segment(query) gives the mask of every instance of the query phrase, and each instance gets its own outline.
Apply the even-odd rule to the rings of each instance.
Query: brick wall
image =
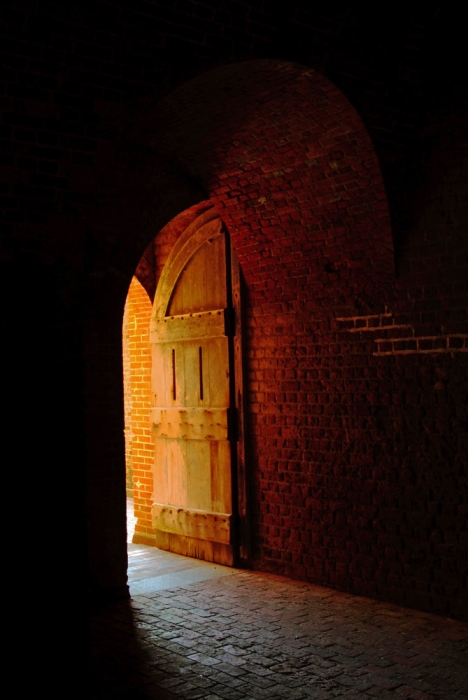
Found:
[[[41,279],[49,280],[62,309],[52,323],[57,336],[74,339],[70,363],[84,386],[72,421],[86,461],[86,506],[76,499],[63,521],[76,522],[86,514],[88,567],[93,592],[120,595],[125,589],[125,477],[122,398],[122,320],[127,290],[134,272],[152,299],[161,267],[178,231],[164,228],[180,214],[207,200],[216,207],[234,241],[245,279],[248,456],[253,495],[251,505],[255,566],[459,617],[466,615],[466,435],[467,329],[466,83],[453,10],[396,11],[390,20],[375,12],[315,7],[301,0],[273,9],[260,2],[190,2],[171,8],[159,3],[30,2],[2,4],[4,83],[2,87],[2,269],[21,280],[28,302],[18,302],[22,318]],[[59,406],[69,406],[65,369],[49,379]],[[57,460],[56,488],[71,494],[77,478]],[[37,434],[51,430],[46,412],[38,412]],[[52,312],[41,306],[45,325]],[[63,528],[55,527],[56,537],[67,537]]]
[[[456,270],[465,270],[463,221],[442,230],[419,204],[418,212],[426,224],[412,233],[410,272],[401,270],[410,250],[397,249],[397,272],[380,169],[362,125],[350,105],[321,77],[288,65],[265,62],[216,71],[176,92],[137,128],[140,139],[150,135],[158,150],[204,184],[228,228],[239,256],[247,290],[247,395],[250,448],[248,456],[253,487],[254,566],[373,596],[388,597],[404,604],[462,615],[464,578],[462,477],[465,452],[463,438],[467,338],[466,319],[456,312],[466,303],[466,285]],[[430,238],[437,233],[443,239],[450,234],[450,259],[431,258]],[[437,155],[434,149],[431,156],[455,163],[454,154]],[[261,90],[262,103],[251,106]],[[426,206],[437,196],[433,187]],[[454,193],[452,207],[461,204]],[[464,187],[456,180],[454,192]]]
[[[125,406],[125,431],[127,478],[127,495],[132,495],[135,500],[135,514],[139,520],[136,525],[136,531],[141,532],[144,526],[140,520],[146,521],[145,514],[149,514],[152,494],[152,473],[153,449],[149,419],[149,412],[151,404],[151,351],[149,339],[149,329],[152,305],[147,293],[136,278],[133,278],[129,288],[125,307],[123,331]]]
[[[136,519],[133,541],[146,544],[154,544],[154,536],[151,524],[151,507],[153,500],[153,469],[154,451],[149,416],[151,404],[151,350],[149,335],[152,304],[147,293],[135,276],[129,288],[126,305],[127,322],[124,326],[124,358],[126,344],[128,356],[128,377],[125,383],[125,392],[126,415],[129,414],[129,422],[125,425],[127,481],[127,494],[134,497],[134,512]]]
[[[129,327],[129,300],[127,294],[127,299],[125,305],[122,329],[122,346],[123,368],[124,392],[124,417],[125,449],[126,481],[126,493],[128,497],[133,497],[133,475],[132,452],[132,408],[131,385],[130,362],[130,346],[129,329],[132,325],[131,319]]]

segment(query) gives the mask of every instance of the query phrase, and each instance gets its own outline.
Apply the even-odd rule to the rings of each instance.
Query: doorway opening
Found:
[[[152,304],[147,292],[135,275],[128,290],[123,321],[123,365],[124,387],[125,443],[127,511],[127,528],[128,538],[137,543],[154,545],[148,517],[150,512],[152,492],[151,485],[151,468],[154,449],[148,417],[149,413],[151,382],[151,356],[149,342],[149,328]]]
[[[123,349],[127,493],[128,505],[134,506],[134,531],[130,541],[228,565],[247,563],[250,555],[245,464],[242,376],[241,299],[239,266],[225,226],[209,203],[202,203],[175,218],[154,239],[142,258],[128,290],[123,323]],[[128,531],[132,526],[132,512],[128,516]]]

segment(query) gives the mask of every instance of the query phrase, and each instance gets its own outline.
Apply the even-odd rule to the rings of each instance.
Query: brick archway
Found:
[[[358,297],[361,304],[372,307],[376,288],[384,286],[392,280],[394,272],[393,247],[385,188],[373,145],[359,116],[341,92],[328,80],[314,71],[295,64],[266,60],[259,60],[218,68],[182,86],[165,99],[136,126],[135,137],[181,169],[206,193],[229,229],[243,269],[252,300],[262,304],[268,297],[271,287],[281,285],[283,302],[290,308],[313,288],[314,305],[353,305]]]
[[[342,420],[340,411],[328,405],[330,391],[334,402],[340,391],[336,381],[341,370],[325,368],[338,366],[342,356],[328,360],[328,354],[342,353],[332,333],[338,316],[380,311],[381,290],[388,290],[394,276],[392,240],[384,184],[372,143],[357,113],[342,94],[325,77],[297,65],[275,61],[257,61],[220,68],[189,82],[167,97],[135,128],[135,139],[155,153],[158,161],[169,163],[206,196],[206,202],[188,209],[167,224],[150,244],[138,267],[137,276],[152,298],[157,274],[177,237],[203,206],[214,206],[228,229],[241,264],[246,290],[246,326],[249,345],[247,375],[249,402],[250,464],[256,510],[254,530],[255,565],[333,585],[345,585],[343,574],[327,569],[319,553],[303,557],[311,539],[324,536],[330,525],[321,521],[314,505],[312,517],[305,523],[302,515],[310,510],[307,481],[316,482],[326,455],[317,452],[317,445],[340,439]],[[286,487],[288,469],[300,473],[303,484]],[[344,468],[345,457],[335,447],[340,469]],[[316,504],[330,497],[322,490]],[[150,257],[156,261],[151,272]]]
[[[319,510],[331,501],[347,504],[347,443],[341,440],[345,424],[360,433],[362,422],[350,396],[342,403],[346,385],[341,381],[344,353],[373,354],[370,344],[358,349],[336,334],[338,319],[348,315],[382,313],[381,300],[390,296],[394,270],[388,210],[383,181],[373,147],[359,116],[341,93],[327,79],[298,65],[276,61],[256,61],[219,68],[182,86],[162,101],[136,125],[131,154],[145,166],[132,169],[131,189],[125,189],[131,173],[123,163],[121,188],[112,179],[113,192],[121,192],[110,220],[105,210],[99,224],[104,230],[117,225],[122,232],[127,221],[137,236],[122,235],[115,263],[129,281],[136,249],[144,237],[158,241],[157,264],[161,266],[174,241],[202,206],[214,206],[229,231],[245,280],[246,378],[248,400],[249,462],[254,508],[252,531],[254,565],[330,585],[352,586],[347,569],[336,564],[346,548],[346,532],[329,549],[311,544],[331,538],[335,521],[323,519]],[[139,265],[141,283],[152,296],[155,284],[143,262]],[[336,488],[320,475],[333,459]],[[162,211],[166,211],[183,212],[161,227]],[[359,533],[360,521],[350,514],[351,531]],[[113,290],[101,290],[103,304]],[[144,177],[149,167],[152,176],[149,186]],[[130,219],[135,211],[139,213],[137,225]]]

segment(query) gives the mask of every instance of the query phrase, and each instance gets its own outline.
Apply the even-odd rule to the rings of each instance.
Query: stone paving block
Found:
[[[228,687],[236,688],[245,685],[245,677],[243,676],[239,678],[234,677],[222,671],[218,670],[218,666],[214,666],[212,670],[208,671],[204,671],[204,674],[211,680]]]
[[[243,665],[243,670],[252,672],[260,676],[269,676],[272,672],[267,668],[265,668],[258,664],[254,663],[250,661],[245,661]]]
[[[344,674],[333,677],[334,682],[342,686],[343,686],[359,690],[360,691],[364,691],[376,685],[374,682],[374,679],[369,676],[363,676],[351,677]]]
[[[219,695],[223,698],[227,700],[243,700],[245,697],[245,693],[241,690],[220,685],[218,686],[215,685],[213,689],[214,692]]]
[[[280,700],[301,700],[305,697],[302,691],[299,693],[284,686],[277,686],[267,689],[258,687],[258,686],[248,684],[245,688],[245,690],[250,696],[256,700],[271,700],[274,698]]]
[[[174,643],[178,644],[192,650],[196,647],[197,647],[197,641],[193,639],[187,639],[183,637],[180,636],[173,639]]]
[[[178,696],[183,700],[202,700],[206,695],[206,691],[197,687],[193,688],[188,687],[188,689],[184,688],[180,689],[178,686],[177,690]]]
[[[332,661],[336,662],[345,666],[356,668],[361,668],[366,666],[367,662],[363,654],[355,657],[342,654],[336,654],[335,656],[331,657]]]
[[[239,638],[232,635],[228,635],[223,641],[223,645],[231,645],[233,648],[251,651],[255,645],[254,639],[249,639]]]
[[[164,643],[164,649],[165,649],[181,656],[187,656],[193,653],[193,647],[188,648],[181,644],[175,642],[171,640]]]
[[[232,656],[245,656],[248,652],[239,645],[235,644],[224,643],[219,645],[219,650],[221,654],[229,654]]]
[[[379,700],[395,700],[395,692],[384,689],[379,687],[374,686],[365,691],[365,693],[361,694],[361,698],[376,698]],[[398,696],[398,700],[401,700],[400,696]]]
[[[202,653],[200,652],[190,653],[189,658],[194,661],[196,661],[206,666],[212,666],[220,663],[220,660]]]
[[[196,642],[192,650],[192,653],[197,653],[202,654],[208,656],[215,656],[217,651],[217,646],[210,645],[209,640],[207,640],[202,637],[200,637]]]
[[[312,676],[308,676],[307,679],[299,674],[277,674],[273,673],[266,678],[272,682],[272,687],[279,685],[284,686],[291,689],[295,688],[299,688],[303,686],[305,681],[311,680]],[[256,680],[252,679],[252,682],[256,683]]]
[[[395,691],[398,697],[404,698],[404,700],[433,700],[438,695],[428,694],[408,686],[401,686]],[[453,698],[449,699],[453,700]]]
[[[219,630],[210,626],[209,629],[204,630],[203,635],[207,642],[211,643],[213,639],[223,643],[224,641],[238,639],[238,637],[233,636],[230,631],[224,630]]]
[[[222,650],[216,650],[216,657],[222,662],[235,666],[242,666],[246,664],[246,660],[240,656],[235,655],[230,653],[227,653]]]
[[[239,678],[246,674],[247,672],[244,667],[238,666],[234,666],[221,661],[216,667],[216,671],[222,671],[229,675],[234,677]]]
[[[254,673],[246,673],[242,678],[242,682],[246,684],[250,687],[260,688],[267,689],[271,692],[278,686],[278,679],[271,676],[263,677],[258,675]]]
[[[334,694],[330,687],[323,687],[316,685],[310,685],[303,688],[306,699],[310,698],[314,700],[330,700],[336,697],[340,697],[340,695]]]
[[[176,686],[172,688],[172,692],[178,697],[184,700],[197,700],[204,697],[207,691],[204,689],[199,687],[193,682],[188,681]]]

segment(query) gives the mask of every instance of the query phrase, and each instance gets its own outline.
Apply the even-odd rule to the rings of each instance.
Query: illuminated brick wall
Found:
[[[151,404],[151,349],[149,339],[149,334],[152,305],[147,293],[138,280],[133,278],[129,288],[125,309],[123,331],[124,364],[126,465],[127,469],[127,494],[133,496],[136,520],[134,542],[142,542],[152,541],[151,510],[153,487],[152,467],[153,463],[153,447],[149,415]]]
[[[131,388],[130,357],[129,316],[129,299],[127,295],[124,313],[122,332],[123,379],[124,381],[124,412],[125,454],[126,476],[126,493],[128,497],[133,497],[133,476],[132,453],[132,411]]]

